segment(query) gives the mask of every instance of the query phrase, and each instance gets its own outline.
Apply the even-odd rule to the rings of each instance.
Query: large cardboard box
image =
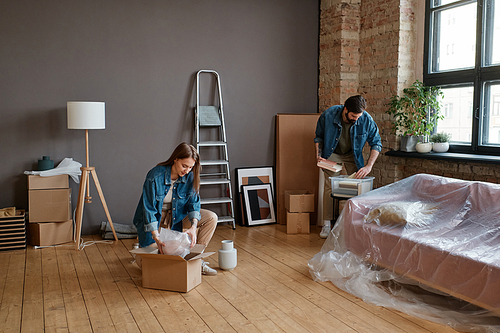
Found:
[[[305,114],[277,114],[276,119],[276,187],[277,209],[277,220],[279,224],[286,224],[285,191],[292,189],[299,189],[308,190],[315,194],[316,205],[317,207],[317,201],[320,169],[315,165],[317,161],[315,147],[313,143],[317,123],[320,113],[309,113]],[[312,211],[311,218],[315,222],[318,214]]]
[[[298,212],[296,213],[314,212],[315,210],[314,194],[307,190],[286,190],[285,193],[285,207],[288,212]]]
[[[304,213],[288,212],[287,210],[287,234],[310,234],[310,213]]]
[[[29,221],[30,223],[39,222],[63,222],[71,219],[71,189],[66,189],[35,190],[28,190]]]
[[[28,223],[28,244],[35,246],[48,246],[71,242],[73,241],[73,220],[69,220],[64,222],[40,223]]]
[[[38,175],[28,175],[28,190],[43,189],[67,188],[69,188],[69,178],[67,174],[62,174],[64,175],[59,175],[47,177],[43,177]]]
[[[151,247],[142,248],[131,250],[130,252],[140,256],[142,261],[142,286],[145,288],[159,289],[164,290],[182,292],[187,292],[194,288],[202,282],[201,267],[201,259],[210,256],[216,252],[211,252],[203,253],[204,246],[197,244],[191,249],[191,253],[184,258],[180,256],[163,255],[158,253],[158,249]]]

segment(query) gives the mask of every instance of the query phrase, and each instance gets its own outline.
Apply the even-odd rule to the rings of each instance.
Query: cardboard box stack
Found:
[[[314,211],[314,194],[309,191],[303,190],[285,191],[285,206],[287,214],[287,234],[309,234],[310,230],[310,213]]]
[[[48,177],[44,177],[33,175],[28,175],[28,241],[30,245],[47,246],[65,243],[73,240],[73,222],[71,218],[71,192],[68,175],[61,175]]]
[[[0,217],[0,250],[8,250],[21,249],[26,247],[26,237],[25,218],[25,214],[24,210],[15,210],[15,216],[8,216]]]

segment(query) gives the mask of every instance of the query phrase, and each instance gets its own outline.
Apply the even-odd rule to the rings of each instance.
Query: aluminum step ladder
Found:
[[[215,70],[199,70],[196,75],[196,96],[195,119],[195,146],[200,156],[202,171],[200,174],[200,187],[201,205],[216,205],[219,207],[218,216],[218,223],[232,223],[233,230],[235,229],[234,206],[233,201],[227,145],[221,90],[220,76]],[[203,77],[211,75],[215,82],[218,99],[218,105],[200,105],[200,75],[207,74]],[[205,197],[205,191],[209,191],[211,197]]]

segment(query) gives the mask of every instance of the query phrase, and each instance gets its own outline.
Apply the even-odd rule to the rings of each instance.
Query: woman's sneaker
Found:
[[[212,275],[212,276],[217,274],[217,270],[214,269],[209,267],[208,265],[209,263],[202,260],[202,266],[201,264],[202,270],[202,274],[205,275]]]
[[[327,225],[325,224],[322,229],[319,235],[321,239],[322,238],[327,238],[331,230],[331,228],[329,224]]]

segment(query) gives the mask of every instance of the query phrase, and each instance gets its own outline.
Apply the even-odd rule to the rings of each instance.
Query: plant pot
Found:
[[[443,142],[445,143],[434,143],[432,148],[434,152],[439,153],[447,152],[449,149],[449,143],[447,142]]]
[[[416,148],[417,152],[422,153],[429,153],[432,149],[432,143],[428,142],[423,142],[425,143],[420,142],[416,144]]]
[[[415,152],[416,150],[415,146],[419,141],[423,141],[423,136],[401,136],[401,143],[400,150],[402,151],[411,152]]]

